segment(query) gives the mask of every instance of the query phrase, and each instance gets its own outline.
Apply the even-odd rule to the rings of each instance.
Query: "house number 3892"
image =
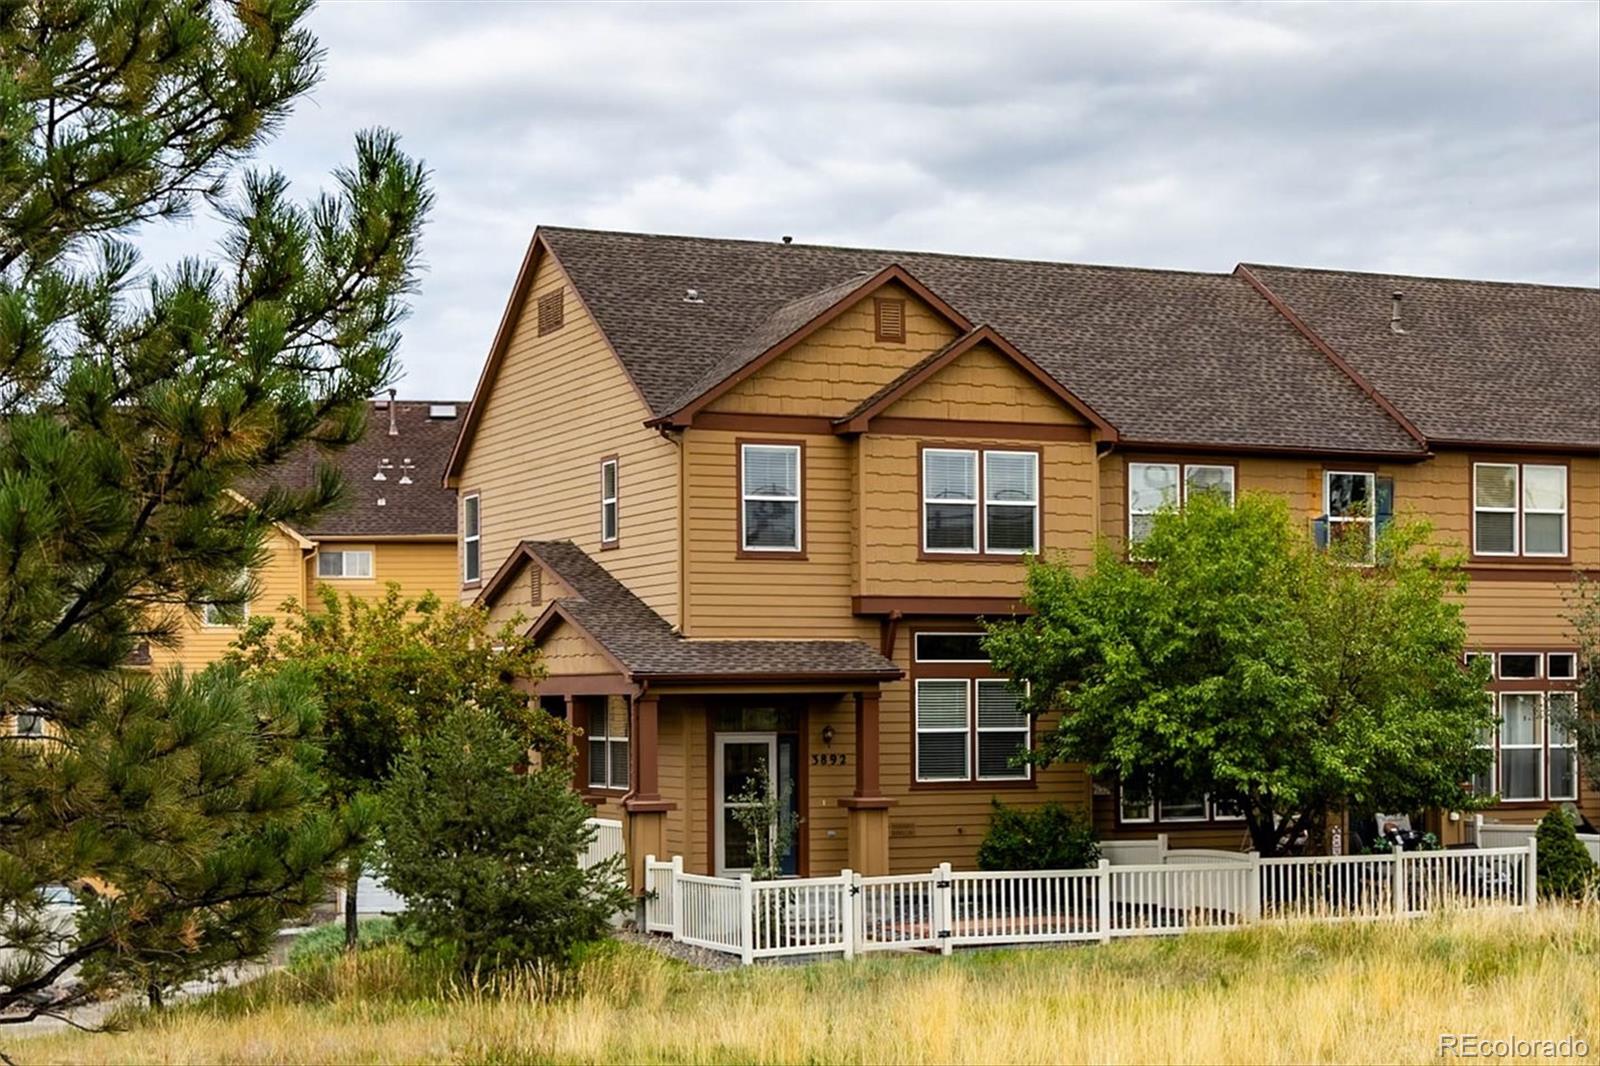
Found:
[[[833,766],[846,765],[848,757],[846,754],[828,752],[830,753],[811,753],[811,764],[815,766]]]

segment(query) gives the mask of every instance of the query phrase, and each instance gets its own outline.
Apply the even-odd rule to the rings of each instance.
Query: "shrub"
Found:
[[[588,809],[570,788],[570,768],[563,762],[527,769],[527,748],[487,712],[465,707],[451,711],[433,731],[411,740],[383,791],[382,866],[388,887],[406,899],[408,909],[397,918],[399,928],[417,943],[453,953],[466,970],[544,962],[567,963],[575,948],[608,934],[610,921],[628,901],[616,859],[584,870],[577,857],[592,836]]]
[[[287,963],[290,969],[300,969],[311,964],[336,957],[345,950],[345,930],[342,922],[321,925],[297,937],[287,953]],[[378,947],[395,941],[400,937],[393,918],[382,917],[362,920],[359,925],[357,947],[362,950]]]
[[[1536,830],[1537,850],[1537,882],[1540,895],[1571,898],[1582,896],[1596,876],[1596,864],[1576,834],[1576,827],[1571,815],[1561,808],[1553,808],[1541,819]]]
[[[1094,865],[1101,856],[1092,826],[1085,816],[1054,802],[1029,810],[1007,806],[997,799],[993,803],[990,826],[977,854],[977,862],[980,870],[1037,870],[1081,868]]]

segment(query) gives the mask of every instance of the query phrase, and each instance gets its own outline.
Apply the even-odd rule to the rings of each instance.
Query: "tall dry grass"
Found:
[[[17,1062],[867,1062],[1437,1062],[1441,1033],[1474,1033],[1484,1037],[1585,1038],[1600,1058],[1600,910],[1546,908],[1534,915],[1462,915],[1412,923],[1283,928],[1120,942],[1105,946],[971,952],[950,958],[908,957],[718,973],[695,972],[639,947],[603,951],[566,978],[532,973],[491,985],[453,983],[442,973],[386,948],[302,974],[282,973],[158,1017],[136,1016],[125,1033],[51,1036],[8,1045]]]

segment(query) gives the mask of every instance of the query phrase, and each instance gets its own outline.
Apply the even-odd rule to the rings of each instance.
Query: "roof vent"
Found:
[[[781,240],[782,244],[787,245],[792,244],[794,238],[790,235],[782,235]]]
[[[1399,335],[1405,335],[1407,331],[1402,324],[1402,303],[1405,294],[1401,291],[1395,291],[1392,296],[1392,304],[1390,324],[1390,328],[1393,333]]]
[[[695,288],[687,288],[682,302],[694,304],[702,304],[706,301],[701,297],[699,290]]]
[[[388,436],[397,436],[399,432],[396,419],[396,389],[390,388],[388,391],[388,413],[389,417]]]
[[[402,459],[400,464],[401,476],[398,482],[401,485],[408,485],[414,483],[411,474],[416,468],[410,456]]]
[[[457,404],[430,404],[428,410],[428,418],[433,419],[453,419],[457,417]]]
[[[380,460],[379,467],[372,480],[380,482],[387,481],[386,471],[393,469],[393,463],[391,459],[384,458]]]

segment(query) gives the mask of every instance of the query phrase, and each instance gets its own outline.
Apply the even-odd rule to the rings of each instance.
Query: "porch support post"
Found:
[[[873,691],[855,693],[856,775],[854,795],[839,802],[849,810],[847,849],[850,869],[864,876],[881,876],[889,873],[889,838],[888,809],[894,802],[882,795],[879,771],[879,693]]]
[[[659,700],[655,695],[640,695],[631,700],[630,756],[632,789],[623,802],[625,842],[630,890],[636,897],[644,893],[644,855],[669,856],[665,836],[666,813],[675,805],[662,799],[659,789],[659,743],[658,722]]]

